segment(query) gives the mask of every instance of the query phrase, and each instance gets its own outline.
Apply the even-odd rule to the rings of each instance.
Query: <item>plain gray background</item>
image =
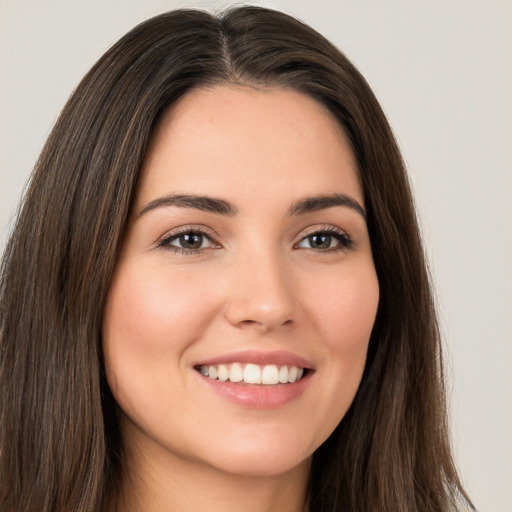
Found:
[[[438,295],[446,341],[451,412],[456,457],[464,480],[480,512],[512,512],[512,177],[512,1],[452,1],[344,0],[332,1],[280,0],[257,2],[296,15],[330,38],[358,65],[382,103],[401,146],[410,171]],[[0,0],[0,248],[3,244],[24,185],[44,142],[63,104],[82,76],[107,48],[135,24],[152,15],[177,7],[194,6],[217,10],[232,3],[209,1],[184,2],[155,0]]]

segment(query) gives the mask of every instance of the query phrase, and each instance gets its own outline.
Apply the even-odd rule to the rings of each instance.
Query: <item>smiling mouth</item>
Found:
[[[287,365],[265,365],[234,363],[230,364],[201,365],[194,368],[204,376],[216,381],[268,386],[283,384],[292,384],[302,379],[306,374],[308,370],[297,366]]]

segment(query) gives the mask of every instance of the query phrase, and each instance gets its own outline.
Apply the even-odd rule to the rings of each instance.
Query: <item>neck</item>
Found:
[[[201,509],[211,512],[286,512],[307,512],[307,491],[310,468],[310,459],[305,460],[298,466],[284,473],[273,475],[243,475],[228,473],[194,461],[178,460],[172,456],[157,460],[152,457],[138,457],[128,454],[116,506],[116,512],[196,512]]]

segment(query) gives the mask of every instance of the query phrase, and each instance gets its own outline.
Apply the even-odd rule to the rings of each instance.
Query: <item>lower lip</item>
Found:
[[[228,381],[224,382],[206,377],[197,372],[202,381],[223,398],[242,406],[255,409],[274,409],[285,405],[297,399],[305,390],[309,383],[313,372],[310,371],[298,381],[294,383],[271,385],[255,385],[235,383]]]

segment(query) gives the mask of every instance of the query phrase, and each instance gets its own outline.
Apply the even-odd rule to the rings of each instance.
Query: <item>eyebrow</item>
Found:
[[[325,209],[338,206],[346,207],[350,208],[358,213],[366,220],[366,212],[359,202],[351,197],[344,194],[332,194],[328,195],[314,196],[307,197],[296,202],[292,205],[289,211],[288,215],[300,215]]]
[[[226,200],[203,195],[187,194],[170,194],[151,201],[142,209],[138,216],[139,218],[152,210],[163,207],[174,207],[196,209],[202,211],[229,216],[235,216],[238,212],[238,208],[232,203]],[[363,207],[354,199],[344,194],[329,194],[331,195],[310,196],[294,202],[288,211],[288,216],[296,216],[329,208],[339,206],[350,208],[358,213],[366,220],[366,213]]]
[[[237,207],[228,201],[207,196],[202,195],[182,194],[172,194],[155,199],[148,203],[141,211],[138,217],[140,217],[152,210],[162,207],[173,207],[189,208],[223,215],[232,216],[239,212]]]

